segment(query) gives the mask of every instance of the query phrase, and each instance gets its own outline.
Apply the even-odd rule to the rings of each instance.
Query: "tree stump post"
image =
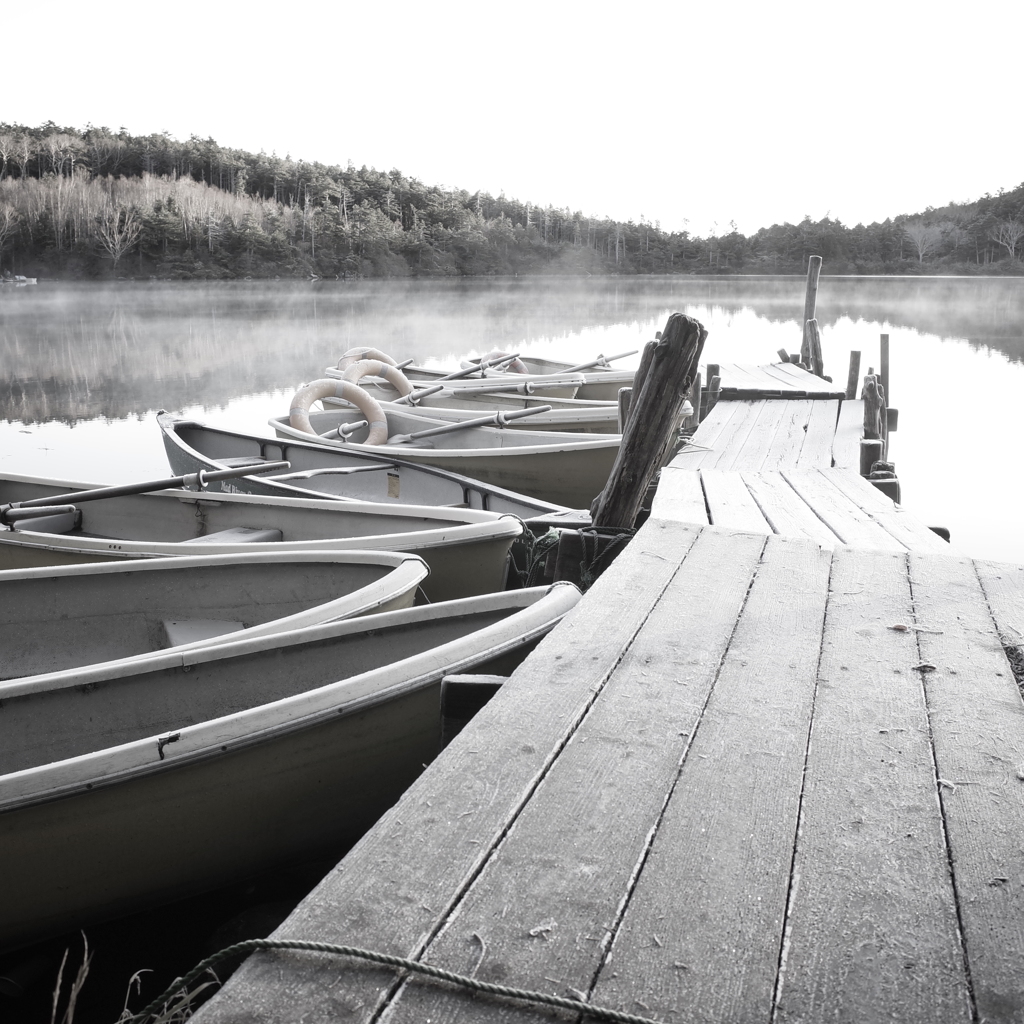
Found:
[[[698,321],[679,313],[672,313],[659,340],[646,346],[641,366],[646,370],[639,387],[635,379],[630,412],[617,457],[605,488],[595,501],[592,518],[595,528],[632,528],[647,489],[675,438],[680,409],[694,379],[707,332]]]
[[[810,354],[810,346],[807,329],[807,322],[815,318],[816,295],[822,260],[820,256],[813,255],[809,257],[807,276],[803,322],[803,331],[800,361],[807,367],[811,367]]]

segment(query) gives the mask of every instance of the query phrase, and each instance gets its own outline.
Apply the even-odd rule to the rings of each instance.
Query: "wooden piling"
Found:
[[[683,419],[682,429],[688,433],[695,431],[701,421],[702,395],[702,377],[698,371],[689,390],[688,398],[693,410],[691,414]]]
[[[811,317],[805,324],[809,353],[809,361],[808,366],[811,372],[819,377],[824,377],[824,372],[820,336],[817,320]]]
[[[668,319],[660,340],[646,346],[641,366],[649,358],[643,381],[638,387],[635,379],[631,411],[615,462],[605,488],[594,503],[593,522],[596,528],[632,528],[648,488],[673,442],[681,405],[694,379],[707,332],[697,320],[674,312]]]
[[[816,296],[822,261],[821,256],[811,255],[809,259],[808,266],[803,321],[803,336],[801,350],[801,362],[806,366],[811,367],[809,341],[806,324],[815,317]]]
[[[853,401],[857,396],[857,385],[859,377],[861,357],[861,351],[851,351],[846,392],[846,398]]]
[[[889,373],[889,334],[880,334],[880,363],[879,382],[884,390],[887,405],[891,400]]]

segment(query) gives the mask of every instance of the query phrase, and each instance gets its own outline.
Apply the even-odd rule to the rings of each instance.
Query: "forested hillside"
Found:
[[[167,278],[303,277],[646,273],[802,273],[811,252],[823,256],[827,273],[1024,273],[1024,186],[978,200],[850,228],[833,219],[768,226],[747,237],[735,231],[706,237],[663,230],[657,222],[621,222],[483,193],[427,185],[396,170],[336,166],[226,148],[209,139],[180,142],[165,134],[142,136],[90,126],[80,130],[50,123],[37,127],[0,123],[0,272],[56,278],[160,277]]]

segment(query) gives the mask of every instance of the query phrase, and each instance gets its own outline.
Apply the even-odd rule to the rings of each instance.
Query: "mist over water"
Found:
[[[153,414],[161,408],[219,425],[270,436],[267,418],[282,413],[299,384],[319,377],[348,347],[368,346],[425,364],[447,365],[494,348],[579,361],[641,348],[674,310],[695,316],[710,330],[704,356],[711,362],[777,362],[777,349],[799,350],[804,285],[801,277],[625,278],[331,282],[127,283],[111,286],[49,284],[0,290],[0,469],[101,483],[169,475]],[[980,557],[1024,563],[1024,536],[1018,524],[1021,493],[1014,469],[1024,449],[1024,420],[1019,405],[1024,386],[1024,280],[1008,278],[847,278],[822,276],[816,303],[827,373],[845,383],[850,349],[862,351],[862,372],[878,364],[879,334],[891,338],[891,404],[900,409],[900,426],[890,441],[906,507],[928,523],[950,527],[956,551]],[[636,365],[636,354],[615,365]]]

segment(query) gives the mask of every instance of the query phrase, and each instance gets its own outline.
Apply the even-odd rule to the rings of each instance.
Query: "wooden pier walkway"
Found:
[[[1024,1018],[1024,709],[1000,636],[1019,643],[1024,626],[1024,570],[943,555],[822,548],[815,543],[651,519],[578,607],[274,935],[350,944],[423,960],[475,977],[589,1000],[664,1021],[785,1021],[1018,1022]],[[195,1019],[206,1022],[535,1021],[539,1013],[414,980],[398,983],[393,972],[313,953],[257,953]]]
[[[918,1024],[1022,1024],[1024,1014],[1024,709],[1010,657],[1020,664],[1024,641],[1024,569],[957,557],[947,544],[855,474],[850,458],[857,403],[789,396],[786,401],[738,400],[718,404],[688,448],[665,470],[650,518],[573,611],[273,936],[345,944],[418,960],[485,981],[572,997],[663,1022],[815,1024],[824,1021]],[[194,1019],[202,1024],[533,1022],[551,1011],[486,998],[330,955],[275,951],[256,953]]]

